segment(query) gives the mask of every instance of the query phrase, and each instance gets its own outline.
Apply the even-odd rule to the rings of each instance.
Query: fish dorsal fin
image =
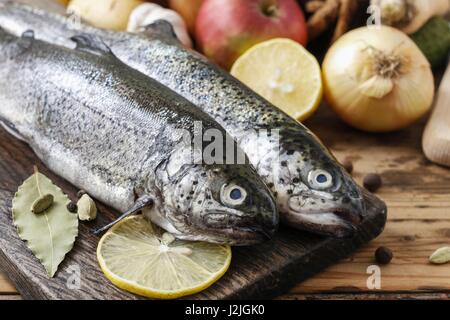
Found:
[[[172,24],[165,20],[160,19],[144,27],[145,29],[144,33],[147,32],[151,34],[157,33],[158,34],[165,37],[173,39],[179,41],[179,40],[172,25]]]
[[[0,60],[2,61],[5,59],[12,59],[22,54],[31,49],[35,39],[34,37],[34,33],[31,29],[26,31],[19,37],[15,36],[8,31],[0,27],[0,35],[5,42],[9,44],[9,50],[6,51],[6,54],[0,56]]]
[[[87,34],[81,34],[69,38],[76,43],[76,49],[82,51],[98,55],[113,55],[111,49],[104,43],[102,39],[93,35]]]

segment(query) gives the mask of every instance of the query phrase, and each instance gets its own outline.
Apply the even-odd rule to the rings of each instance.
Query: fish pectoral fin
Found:
[[[82,51],[98,55],[113,55],[111,50],[100,38],[90,34],[81,34],[69,38],[76,43],[76,50]]]
[[[162,36],[163,36],[177,40],[179,43],[179,40],[172,25],[172,24],[165,20],[160,19],[144,27],[145,29],[144,33],[149,32],[147,33],[153,34],[157,33],[158,34]]]
[[[141,210],[145,208],[150,208],[152,207],[154,203],[154,199],[150,196],[144,195],[136,200],[136,201],[132,208],[123,214],[118,218],[114,221],[108,224],[101,228],[94,231],[94,234],[97,235],[107,230],[125,218],[131,215],[136,213]]]

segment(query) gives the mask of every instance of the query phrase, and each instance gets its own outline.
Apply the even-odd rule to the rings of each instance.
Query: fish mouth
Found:
[[[330,236],[337,238],[348,238],[353,236],[357,229],[358,225],[354,224],[347,219],[346,221],[347,213],[343,219],[341,211],[337,214],[330,212],[317,212],[313,214],[309,213],[307,214],[301,213],[289,214],[284,217],[284,220],[290,225],[298,229],[321,235]]]
[[[225,238],[228,243],[238,246],[251,245],[263,242],[272,239],[277,229],[277,225],[273,225],[270,223],[264,223],[254,218],[250,218],[240,215],[231,215],[227,212],[216,211],[216,212],[207,214],[204,218],[206,229],[214,231],[210,233],[218,237]]]
[[[283,220],[290,225],[302,230],[304,230],[318,234],[327,236],[331,236],[339,238],[345,238],[353,236],[356,231],[363,220],[363,216],[362,209],[356,209],[352,207],[341,207],[321,209],[305,208],[299,208],[290,204],[288,212],[282,215]]]
[[[344,208],[338,208],[334,210],[333,209],[332,213],[343,220],[356,226],[360,225],[363,219],[362,213],[361,212],[357,212],[353,210],[348,210]]]
[[[225,228],[221,229],[216,229],[214,234],[222,236],[226,239],[227,243],[234,246],[248,246],[258,244],[267,241],[271,239],[271,237],[269,233],[262,229],[248,228],[238,228],[240,229],[232,228]]]

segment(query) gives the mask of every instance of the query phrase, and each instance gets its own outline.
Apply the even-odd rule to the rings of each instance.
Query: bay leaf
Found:
[[[60,263],[64,260],[65,255],[72,249],[76,238],[78,234],[78,217],[68,211],[66,205],[70,200],[51,180],[44,175],[40,173],[35,168],[35,173],[25,181],[18,189],[14,197],[12,205],[12,214],[14,223],[21,239],[25,241],[28,247],[39,260],[45,268],[49,277],[54,276]],[[47,194],[51,194],[54,198],[53,205],[39,215],[32,213],[31,206],[35,200]]]

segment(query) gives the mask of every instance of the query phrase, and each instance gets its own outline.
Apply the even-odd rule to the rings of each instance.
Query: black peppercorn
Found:
[[[388,264],[390,263],[393,258],[393,254],[391,250],[389,248],[385,247],[380,247],[376,250],[375,254],[375,258],[378,263],[383,265]]]
[[[364,187],[369,191],[373,193],[374,192],[376,192],[382,185],[382,181],[381,177],[377,174],[369,174],[364,178],[363,183]]]
[[[85,194],[86,194],[86,191],[84,190],[79,190],[77,194],[77,197],[80,198]]]
[[[346,158],[342,163],[342,165],[349,174],[352,174],[354,167],[353,169],[353,164],[351,160],[348,158]]]
[[[73,202],[71,202],[67,204],[67,208],[69,212],[73,213],[77,213],[77,209],[78,209],[76,204]]]

